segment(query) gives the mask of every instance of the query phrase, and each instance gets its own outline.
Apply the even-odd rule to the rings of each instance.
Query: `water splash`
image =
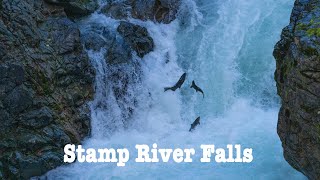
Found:
[[[222,147],[230,143],[239,143],[246,147],[253,147],[255,161],[250,164],[233,164],[199,163],[201,153],[197,153],[193,163],[185,163],[177,164],[173,162],[153,164],[144,163],[140,164],[134,162],[134,157],[127,163],[126,167],[120,168],[113,164],[83,164],[77,163],[55,169],[47,174],[48,179],[153,179],[157,177],[161,179],[257,179],[304,179],[301,175],[290,167],[283,159],[280,142],[276,133],[276,126],[278,107],[275,97],[275,87],[268,84],[275,84],[267,77],[272,77],[274,63],[271,54],[273,47],[279,36],[282,27],[287,23],[284,19],[288,19],[292,3],[288,0],[219,0],[215,1],[207,0],[201,0],[197,1],[185,0],[179,13],[179,19],[167,25],[130,19],[133,23],[146,27],[154,40],[155,50],[138,61],[142,74],[140,80],[134,84],[128,94],[128,99],[135,97],[139,103],[134,108],[136,113],[130,118],[132,122],[128,127],[124,126],[121,114],[122,110],[110,88],[116,84],[109,79],[112,68],[105,64],[103,56],[98,53],[89,54],[98,73],[96,81],[96,98],[91,107],[97,107],[97,103],[104,103],[103,108],[93,109],[92,115],[93,137],[84,142],[84,146],[93,148],[106,147],[126,147],[135,155],[135,144],[149,144],[156,143],[163,148],[185,148],[192,147],[196,148],[196,152],[201,152],[199,148],[200,144],[215,144]],[[179,93],[175,92],[163,93],[163,87],[174,84],[183,72],[188,72],[188,80]],[[100,15],[95,14],[85,21],[93,21],[106,25],[112,29],[116,28],[119,22]],[[188,87],[193,78],[202,87],[206,95],[204,100],[201,95],[196,94]],[[188,133],[189,125],[198,115],[202,116],[202,123],[193,134]],[[263,108],[259,106],[264,98],[275,103],[267,103]],[[262,93],[266,91],[269,96]]]

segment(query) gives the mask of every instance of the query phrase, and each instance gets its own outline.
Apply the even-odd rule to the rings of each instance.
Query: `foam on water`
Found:
[[[147,27],[155,43],[155,49],[141,60],[134,57],[134,61],[140,62],[139,69],[143,74],[142,78],[136,81],[130,91],[128,98],[136,97],[139,102],[135,109],[135,113],[129,126],[125,128],[121,116],[121,111],[110,89],[111,85],[107,75],[114,70],[106,65],[102,52],[98,53],[88,52],[91,60],[97,71],[95,100],[91,103],[92,117],[92,137],[84,142],[84,146],[92,148],[125,147],[130,150],[131,158],[125,167],[118,167],[114,164],[103,163],[89,164],[76,163],[56,169],[47,173],[48,179],[193,179],[303,179],[302,175],[291,168],[285,161],[282,155],[281,143],[276,133],[278,102],[272,76],[275,66],[271,55],[273,46],[278,39],[281,29],[288,23],[290,11],[293,3],[289,0],[201,0],[197,1],[185,0],[183,4],[177,20],[168,25],[159,24],[130,19],[131,22]],[[177,164],[171,161],[167,163],[135,163],[135,144],[150,144],[157,143],[159,148],[195,148],[197,153],[193,158],[194,162]],[[225,149],[227,144],[240,144],[244,147],[253,148],[254,161],[249,164],[236,164],[200,163],[201,151],[200,144],[214,144]],[[188,72],[188,78],[181,91],[163,93],[163,87],[174,84],[183,72]],[[111,29],[115,30],[119,22],[101,15],[94,14],[84,21],[93,21],[106,25]],[[193,78],[205,92],[205,99],[188,87]],[[200,114],[202,118],[201,125],[192,133],[187,132],[191,122]]]

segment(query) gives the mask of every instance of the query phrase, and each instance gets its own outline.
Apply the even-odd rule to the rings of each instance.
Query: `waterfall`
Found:
[[[154,51],[148,54],[142,60],[134,56],[133,60],[134,66],[121,65],[117,66],[107,65],[103,55],[105,50],[98,52],[89,52],[90,58],[97,72],[96,79],[96,93],[94,101],[90,103],[92,114],[92,136],[84,142],[84,146],[94,148],[117,147],[126,147],[135,155],[135,144],[150,144],[157,143],[159,147],[168,148],[185,148],[192,147],[201,152],[200,144],[214,144],[218,146],[224,146],[237,143],[253,148],[254,161],[249,164],[228,164],[204,163],[200,162],[201,153],[195,155],[193,163],[135,163],[133,158],[123,167],[118,167],[114,164],[103,163],[89,164],[76,163],[50,171],[46,176],[50,179],[153,179],[157,177],[161,179],[257,179],[303,179],[303,177],[286,163],[283,157],[280,141],[276,133],[277,116],[279,105],[273,75],[275,64],[272,54],[273,46],[279,38],[281,30],[288,22],[293,3],[289,0],[184,0],[176,20],[169,24],[161,24],[133,19],[128,20],[133,23],[147,28],[156,45]],[[91,22],[100,24],[115,32],[120,21],[96,13],[79,23],[83,29]],[[122,86],[113,76],[118,71],[125,72],[130,86],[127,91],[126,97],[119,102],[112,89]],[[180,91],[163,93],[163,88],[176,82],[184,71],[188,74],[187,79]],[[189,87],[193,79],[205,91],[205,99]],[[201,125],[192,133],[188,132],[190,125],[197,116],[201,116]],[[126,113],[130,107],[134,110],[132,114]]]

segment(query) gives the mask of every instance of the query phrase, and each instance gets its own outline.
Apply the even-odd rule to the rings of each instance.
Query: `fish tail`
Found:
[[[165,89],[164,87],[164,92],[169,91],[167,90],[172,90],[172,88],[170,87],[166,87]]]
[[[194,88],[195,86],[194,87],[195,84],[193,80],[192,82],[192,86],[191,84],[190,88]]]

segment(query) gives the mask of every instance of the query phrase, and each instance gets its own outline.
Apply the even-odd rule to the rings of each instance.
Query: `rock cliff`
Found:
[[[0,179],[27,179],[33,176],[40,175],[62,164],[63,160],[63,146],[68,143],[77,144],[90,133],[90,112],[86,104],[93,97],[93,89],[94,71],[89,62],[88,57],[80,42],[80,32],[76,24],[67,17],[63,7],[54,5],[38,0],[1,0],[0,5],[0,124]]]
[[[139,63],[133,63],[133,54],[140,58],[153,50],[154,43],[146,28],[131,23],[126,21],[129,16],[143,20],[150,20],[160,23],[169,23],[175,18],[180,2],[179,0],[141,0],[113,1],[107,0],[105,5],[99,12],[121,21],[115,33],[100,24],[88,24],[88,27],[80,32],[78,25],[71,20],[89,15],[98,9],[97,0],[0,0],[0,142],[0,179],[27,179],[31,177],[41,175],[54,168],[63,164],[63,146],[69,143],[78,144],[90,134],[90,110],[87,104],[93,97],[95,72],[84,48],[98,52],[102,48],[106,49],[105,57],[107,64],[112,70],[106,79],[116,83],[108,83],[116,96],[119,106],[123,111],[122,117],[123,121],[128,121],[132,115],[136,101],[135,97],[128,102],[125,97],[130,86],[137,82],[131,80],[135,71],[140,71]],[[132,73],[127,69],[133,69]]]
[[[275,79],[277,83],[277,89],[282,101],[282,105],[279,113],[278,132],[283,146],[285,159],[296,169],[300,171],[310,179],[320,179],[320,0],[296,0],[294,6],[290,20],[290,24],[284,28],[280,40],[275,47],[274,56],[276,59],[276,66]]]

